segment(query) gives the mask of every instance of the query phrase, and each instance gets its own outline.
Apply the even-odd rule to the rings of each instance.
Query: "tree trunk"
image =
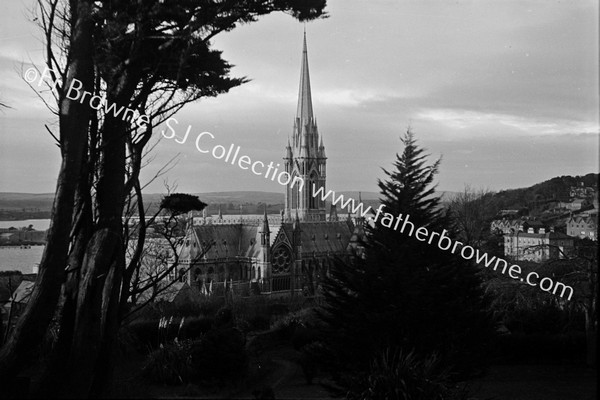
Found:
[[[87,163],[86,173],[81,176],[76,197],[77,211],[75,221],[75,236],[69,259],[69,267],[66,273],[66,280],[62,289],[60,324],[59,334],[35,393],[36,397],[56,397],[65,384],[66,378],[70,374],[66,370],[74,335],[75,317],[79,280],[87,244],[92,234],[92,215],[89,178],[88,171],[90,167]],[[90,160],[86,157],[85,164]]]
[[[591,367],[595,367],[597,362],[597,329],[596,320],[591,309],[586,307],[585,310],[585,319],[586,341],[586,364]]]
[[[102,143],[103,153],[97,190],[98,228],[88,244],[82,267],[82,273],[78,291],[74,336],[69,365],[70,376],[68,388],[68,396],[81,397],[99,396],[103,394],[111,377],[114,346],[118,333],[119,298],[125,261],[125,251],[123,245],[123,229],[122,218],[125,195],[125,136],[127,132],[126,122],[107,116],[102,130]],[[109,95],[106,100],[110,102],[115,99]]]
[[[16,376],[27,361],[26,355],[40,343],[54,314],[64,279],[64,272],[67,262],[73,214],[74,196],[80,174],[84,145],[86,141],[90,110],[87,104],[83,104],[65,97],[64,92],[59,104],[60,136],[62,159],[46,246],[41,261],[35,286],[25,310],[8,340],[0,351],[0,379],[6,379],[8,383],[11,377]],[[82,90],[91,91],[93,86],[93,46],[91,12],[91,1],[82,0],[78,1],[72,0],[73,25],[70,41],[70,63],[63,87],[66,91],[76,79],[82,83]]]

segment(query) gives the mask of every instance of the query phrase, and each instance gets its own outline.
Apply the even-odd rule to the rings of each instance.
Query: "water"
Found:
[[[37,266],[41,260],[43,250],[45,246],[40,245],[38,246],[32,246],[29,248],[12,247],[0,246],[0,271],[13,270],[17,270],[23,273],[33,273],[33,267]]]
[[[22,227],[28,227],[29,225],[33,225],[33,229],[38,230],[47,230],[49,227],[50,219],[32,219],[30,220],[3,221],[0,221],[0,228],[6,229],[12,227],[14,227],[18,229]]]
[[[34,267],[38,265],[41,260],[44,247],[43,245],[29,247],[28,249],[17,246],[8,247],[4,246],[0,246],[0,271],[13,270],[17,270],[23,273],[32,273]],[[12,227],[18,228],[32,226],[36,230],[48,230],[51,219],[32,219],[30,220],[0,221],[0,228],[6,229]]]

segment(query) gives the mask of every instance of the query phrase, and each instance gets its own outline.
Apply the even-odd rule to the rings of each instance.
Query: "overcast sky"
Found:
[[[440,190],[459,191],[465,184],[496,190],[528,186],[556,176],[599,172],[598,1],[563,1],[468,1],[328,0],[329,18],[306,24],[314,110],[327,152],[327,185],[329,189],[376,191],[376,179],[382,177],[381,167],[388,168],[402,148],[398,137],[410,126],[420,142],[434,158],[443,157],[438,182]],[[275,14],[217,37],[213,45],[234,65],[233,75],[249,77],[252,81],[221,96],[191,104],[175,116],[182,136],[190,124],[193,132],[210,131],[215,137],[214,144],[234,144],[253,160],[281,162],[287,137],[291,134],[296,107],[300,69],[303,25],[284,14]],[[40,62],[43,47],[39,32],[26,11],[34,1],[4,1],[0,22],[0,100],[13,108],[0,112],[0,192],[54,192],[60,159],[58,151],[43,125],[56,123],[20,76],[21,63]],[[198,152],[191,141],[183,145],[164,139],[156,146],[154,162],[143,173],[146,180],[166,161],[180,152],[180,163],[168,173],[169,182],[178,182],[178,191],[193,192],[244,190],[283,191],[278,184]],[[148,192],[163,192],[162,179],[149,186]]]

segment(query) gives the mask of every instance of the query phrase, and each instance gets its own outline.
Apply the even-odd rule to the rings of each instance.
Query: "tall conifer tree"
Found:
[[[475,266],[437,247],[437,241],[428,242],[415,240],[415,232],[420,226],[439,233],[451,225],[435,192],[434,179],[440,164],[440,159],[428,166],[426,152],[417,145],[413,134],[409,129],[402,139],[404,150],[396,159],[392,170],[384,170],[388,178],[379,182],[383,212],[396,216],[401,214],[403,219],[396,229],[380,215],[375,223],[371,217],[366,229],[367,234],[364,257],[356,257],[349,263],[338,261],[323,285],[325,300],[322,316],[331,329],[328,335],[330,348],[336,356],[339,368],[351,370],[366,370],[370,361],[380,352],[386,349],[414,350],[423,356],[434,353],[440,356],[442,363],[458,372],[465,372],[477,365],[482,348],[491,334],[493,325],[486,310],[487,304]],[[407,220],[414,225],[412,236],[408,235],[412,226],[407,222],[402,233],[403,222]]]

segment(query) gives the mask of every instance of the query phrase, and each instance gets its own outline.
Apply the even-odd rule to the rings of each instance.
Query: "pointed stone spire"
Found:
[[[293,156],[290,143],[289,136],[288,138],[288,142],[286,148],[286,155],[284,159],[286,160],[290,160],[294,157]]]
[[[322,137],[320,138],[319,151],[319,156],[322,158],[326,158],[325,148],[323,142]]]
[[[264,232],[269,233],[270,231],[268,222],[267,211],[267,207],[265,204],[264,209],[264,213],[262,227],[262,232]]]
[[[337,206],[336,204],[331,204],[330,211],[329,221],[331,222],[335,222],[338,221]]]
[[[303,50],[301,69],[301,76],[299,90],[299,94],[297,112],[296,116],[300,122],[299,131],[301,132],[304,126],[310,122],[313,118],[313,114],[311,92],[308,61],[306,38],[306,31],[304,31]]]

